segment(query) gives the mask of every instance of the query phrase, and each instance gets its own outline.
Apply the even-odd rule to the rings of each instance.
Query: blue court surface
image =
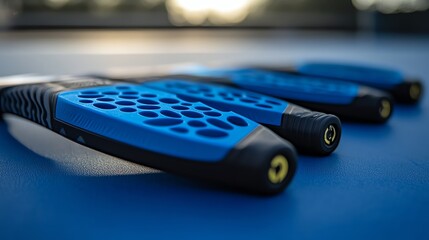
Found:
[[[164,173],[147,170],[138,165],[122,163],[104,156],[68,161],[53,160],[41,156],[27,149],[11,135],[5,122],[0,122],[0,239],[77,239],[86,238],[109,239],[173,239],[177,238],[192,239],[429,239],[429,97],[427,92],[419,106],[396,106],[391,120],[385,125],[344,123],[342,141],[334,154],[324,158],[300,156],[296,177],[284,193],[270,197],[256,196],[238,193]],[[132,42],[137,49],[131,56],[127,49],[83,50],[98,38],[83,40],[82,49],[63,39],[51,33],[51,45],[29,40],[14,41],[29,33],[24,32],[7,39],[0,45],[0,73],[4,75],[25,72],[58,73],[81,73],[101,70],[105,67],[169,63],[175,61],[213,61],[227,59],[237,62],[253,59],[260,63],[314,59],[335,59],[355,60],[371,64],[386,64],[422,78],[429,89],[429,38],[352,36],[345,34],[322,35],[271,33],[253,40],[247,33],[243,35],[228,33],[229,40],[222,39],[217,35],[201,34],[199,39],[214,44],[208,50],[202,45],[196,45],[192,53],[186,54],[188,44],[178,43],[173,54],[170,46],[164,53],[161,44],[148,40],[140,46],[135,35],[122,40]],[[61,157],[67,149],[58,149],[54,143],[51,150]],[[161,34],[160,41],[168,45],[173,41]],[[28,141],[42,141],[37,134]],[[192,32],[182,36],[185,42]],[[143,44],[148,44],[153,48],[144,48]],[[14,51],[9,47],[19,45]]]

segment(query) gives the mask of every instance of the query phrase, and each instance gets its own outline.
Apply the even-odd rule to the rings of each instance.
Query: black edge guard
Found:
[[[292,104],[291,103],[283,114],[281,127],[272,126],[273,129],[286,139],[292,142],[301,153],[316,155],[328,155],[336,149],[340,142],[342,130],[340,119],[334,115],[311,111]]]
[[[397,102],[399,103],[410,104],[414,104],[418,103],[423,95],[424,89],[423,85],[421,81],[417,80],[408,79],[402,83],[395,86],[389,91]]]
[[[394,107],[392,97],[388,93],[371,88],[362,86],[360,86],[358,95],[351,103],[346,105],[332,104],[328,104],[291,100],[293,103],[315,110],[333,114],[339,117],[343,120],[355,122],[380,123],[385,123],[391,116]]]
[[[76,139],[80,137],[86,140],[84,145],[89,147],[114,156],[140,164],[178,175],[195,178],[218,184],[251,193],[262,194],[273,194],[281,192],[289,183],[294,175],[296,167],[296,153],[293,146],[289,143],[283,140],[267,129],[262,127],[258,127],[249,135],[232,149],[225,159],[215,163],[196,161],[170,156],[139,148],[94,134],[60,121],[56,121],[55,128],[55,132],[66,132],[66,137],[76,142]],[[287,173],[280,182],[271,183],[268,174],[271,168],[272,161],[278,156],[284,156],[287,162]]]

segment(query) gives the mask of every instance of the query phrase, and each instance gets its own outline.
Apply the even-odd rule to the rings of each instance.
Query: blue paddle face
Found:
[[[191,102],[180,99],[176,95],[141,86],[129,84],[87,88],[63,92],[58,95],[55,115],[56,119],[92,133],[140,148],[172,156],[196,161],[215,162],[223,159],[236,144],[247,137],[259,124],[232,112],[223,112],[198,102]],[[83,138],[77,141],[85,141]]]
[[[343,64],[310,62],[308,63],[301,64],[297,67],[297,71],[301,73],[316,76],[334,78],[357,83],[363,84],[380,88],[385,89],[389,89],[394,86],[403,82],[404,81],[404,77],[402,73],[398,71],[387,69],[365,66],[355,65],[351,65]]]
[[[336,104],[346,105],[352,102],[358,94],[359,86],[353,83],[349,83],[341,81],[314,77],[309,77],[291,74],[252,69],[212,70],[209,69],[205,70],[195,70],[194,74],[202,76],[223,77],[229,78],[232,82],[242,88],[258,92],[277,97],[293,100],[319,103]]]
[[[216,108],[226,111],[233,111],[249,118],[257,122],[265,124],[269,124],[277,126],[281,125],[283,111],[284,112],[289,104],[285,101],[248,91],[221,85],[201,83],[183,80],[168,79],[145,83],[144,86],[177,94],[179,97],[192,101],[199,101]]]

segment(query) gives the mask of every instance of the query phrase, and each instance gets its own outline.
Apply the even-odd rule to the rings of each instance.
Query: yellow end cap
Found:
[[[280,183],[286,178],[289,168],[288,160],[287,160],[285,156],[281,155],[277,155],[272,159],[270,167],[268,173],[268,178],[271,183],[276,184]]]
[[[421,91],[421,87],[417,84],[413,84],[410,86],[409,93],[411,98],[415,100],[416,100],[420,97]]]
[[[379,110],[380,114],[381,117],[384,118],[388,118],[390,116],[391,110],[391,103],[387,100],[382,100],[381,103]]]
[[[328,146],[334,143],[336,138],[336,129],[333,125],[329,125],[326,129],[324,135],[324,140],[325,142]]]

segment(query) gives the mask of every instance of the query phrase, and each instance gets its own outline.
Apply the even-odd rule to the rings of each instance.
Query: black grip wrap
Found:
[[[89,78],[74,78],[64,77],[64,79],[59,77],[58,81],[48,82],[11,86],[0,89],[0,113],[11,113],[25,118],[50,129],[53,129],[53,107],[58,93],[62,91],[86,87],[107,85],[112,83],[112,81]]]
[[[283,115],[282,126],[283,129],[282,136],[293,143],[299,151],[307,154],[322,155],[328,155],[336,149],[340,141],[341,135],[341,123],[338,117],[334,115],[311,111],[305,109],[291,104]]]

